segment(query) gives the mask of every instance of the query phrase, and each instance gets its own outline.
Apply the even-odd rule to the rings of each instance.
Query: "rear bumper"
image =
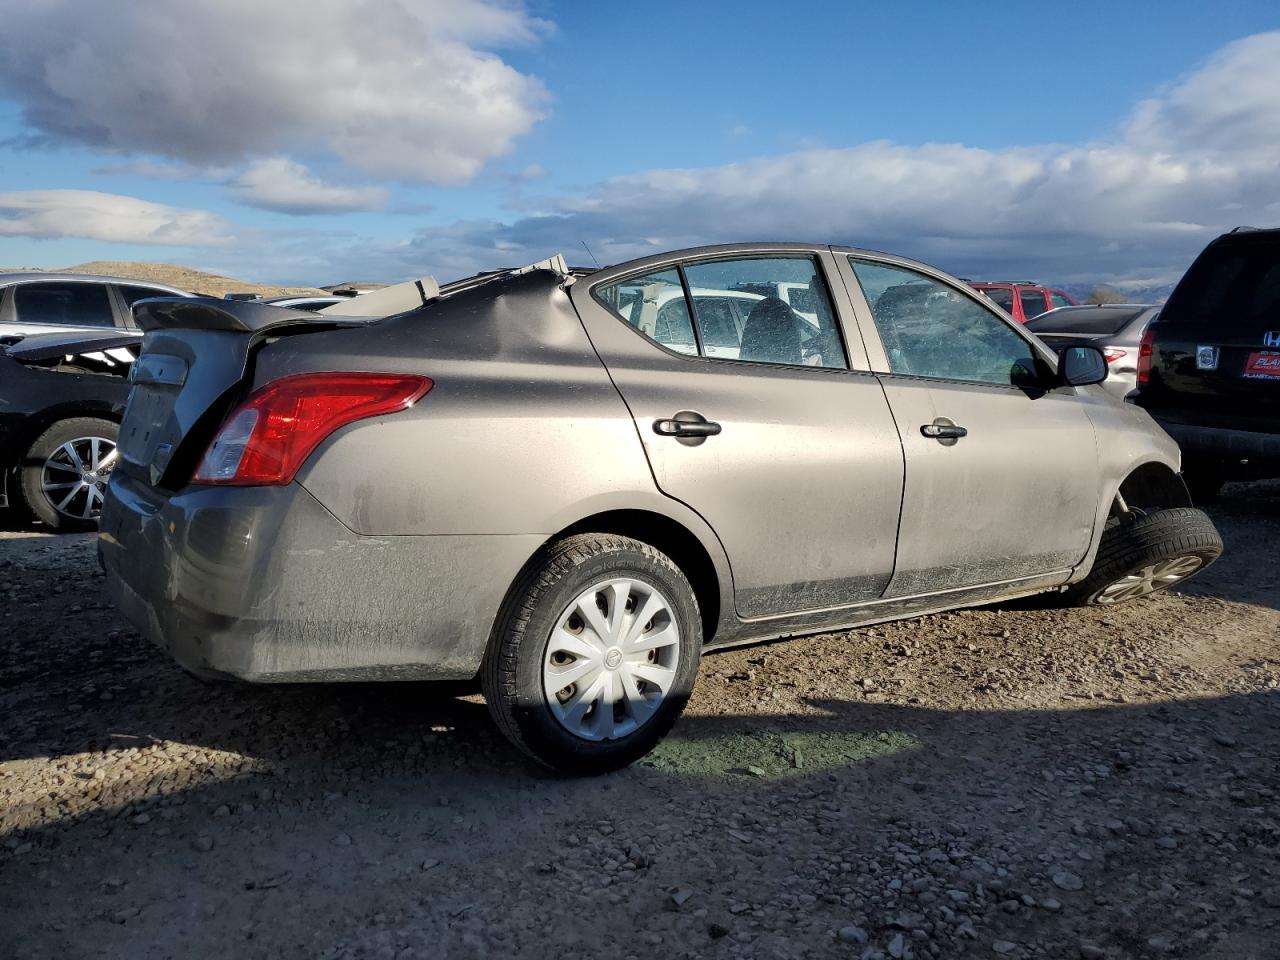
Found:
[[[1157,412],[1152,412],[1153,417],[1178,443],[1183,452],[1184,462],[1212,462],[1218,464],[1228,476],[1243,478],[1280,475],[1280,433],[1241,430],[1185,423],[1164,418]]]
[[[298,484],[277,488],[194,488],[165,499],[119,473],[113,475],[101,522],[99,548],[110,593],[126,617],[181,664],[197,673],[260,682],[416,679],[469,679],[477,673],[497,610],[517,571],[542,542],[539,536],[451,536],[367,537],[354,534]]]

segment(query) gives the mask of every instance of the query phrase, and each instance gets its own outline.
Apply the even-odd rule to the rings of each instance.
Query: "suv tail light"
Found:
[[[1137,372],[1136,381],[1138,385],[1148,384],[1150,377],[1150,371],[1152,362],[1154,333],[1153,328],[1150,324],[1144,332],[1140,342],[1137,363]]]
[[[424,376],[375,373],[306,373],[269,382],[254,392],[228,416],[210,444],[193,478],[194,483],[251,486],[288,484],[313,450],[336,429],[355,421],[407,409],[430,390],[434,383]]]

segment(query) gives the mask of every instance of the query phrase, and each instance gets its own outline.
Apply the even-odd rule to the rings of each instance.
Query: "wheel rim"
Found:
[[[600,582],[583,591],[563,610],[549,638],[542,668],[544,696],[555,718],[570,733],[586,741],[617,740],[634,732],[652,718],[672,688],[679,663],[679,626],[666,597],[650,584],[629,578],[616,578]]]
[[[99,515],[106,483],[117,458],[116,444],[105,437],[82,437],[66,441],[46,458],[42,467],[41,488],[46,499],[57,513],[75,520],[93,520]]]
[[[1096,599],[1098,603],[1115,603],[1137,598],[1171,586],[1189,577],[1203,566],[1203,559],[1194,555],[1187,555],[1150,564],[1110,584],[1099,593]]]

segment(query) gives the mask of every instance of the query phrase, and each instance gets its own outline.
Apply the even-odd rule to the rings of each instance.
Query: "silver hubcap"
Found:
[[[109,439],[98,437],[84,437],[67,441],[46,458],[42,468],[41,485],[44,495],[56,511],[70,518],[84,520],[96,518],[100,512],[106,481],[117,459],[116,445]]]
[[[564,609],[550,635],[542,670],[544,695],[555,718],[573,735],[591,741],[618,739],[633,733],[653,716],[673,685],[679,660],[679,628],[666,598],[653,586],[637,580],[622,578],[603,581],[582,592]]]
[[[1115,603],[1137,598],[1171,586],[1195,573],[1204,563],[1199,556],[1183,556],[1151,564],[1111,584],[1099,593],[1096,599],[1097,603]]]

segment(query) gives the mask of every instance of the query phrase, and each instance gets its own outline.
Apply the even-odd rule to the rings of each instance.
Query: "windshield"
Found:
[[[1130,308],[1099,307],[1093,308],[1086,307],[1052,311],[1030,320],[1026,323],[1026,328],[1037,333],[1071,333],[1085,335],[1109,335],[1117,333],[1148,308],[1143,306]]]

